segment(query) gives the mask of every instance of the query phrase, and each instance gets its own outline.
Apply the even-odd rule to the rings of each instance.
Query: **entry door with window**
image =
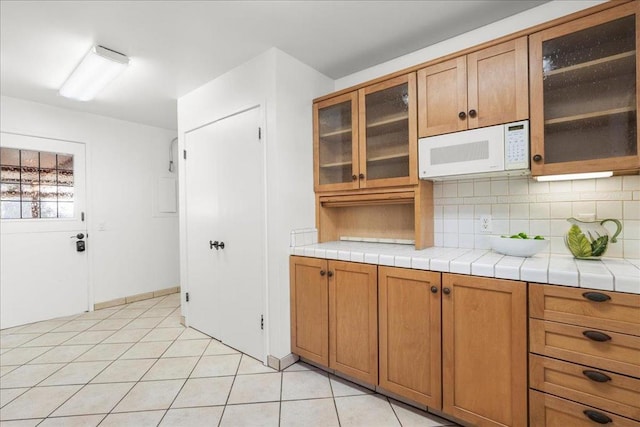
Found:
[[[83,312],[89,309],[89,292],[87,252],[88,248],[86,224],[84,220],[85,204],[85,144],[2,132],[0,136],[0,329]]]
[[[187,287],[190,298],[186,314],[189,325],[243,352],[261,360],[265,359],[265,347],[261,321],[264,310],[264,294],[266,285],[265,216],[264,145],[259,136],[260,109],[254,108],[206,125],[187,133],[185,145],[187,150],[186,169]]]

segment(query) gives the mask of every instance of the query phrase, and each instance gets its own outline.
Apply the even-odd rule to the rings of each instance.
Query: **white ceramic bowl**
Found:
[[[490,246],[493,251],[506,255],[524,257],[530,257],[543,250],[548,246],[550,240],[523,239],[519,239],[497,236],[490,236]]]

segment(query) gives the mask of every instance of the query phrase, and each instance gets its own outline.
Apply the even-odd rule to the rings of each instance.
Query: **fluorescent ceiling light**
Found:
[[[113,80],[125,69],[129,62],[129,57],[101,46],[94,46],[87,54],[67,79],[60,89],[59,94],[65,97],[75,99],[81,101],[87,101],[92,99],[109,83]]]
[[[602,178],[612,177],[613,173],[611,170],[606,172],[600,172],[584,173],[570,174],[554,175],[540,176],[534,177],[535,180],[540,181],[551,181],[574,180],[585,179]]]

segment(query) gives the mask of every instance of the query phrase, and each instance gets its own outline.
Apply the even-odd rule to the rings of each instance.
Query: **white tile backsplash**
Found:
[[[571,225],[565,219],[583,214],[594,214],[597,219],[616,218],[623,222],[623,232],[616,243],[610,246],[605,256],[617,258],[640,258],[640,175],[597,179],[540,183],[528,178],[522,177],[452,181],[434,184],[435,225],[435,246],[485,249],[489,247],[488,234],[480,233],[479,221],[480,215],[492,215],[493,235],[503,235],[524,232],[534,235],[542,235],[551,241],[545,253],[571,255],[564,245],[564,236]]]

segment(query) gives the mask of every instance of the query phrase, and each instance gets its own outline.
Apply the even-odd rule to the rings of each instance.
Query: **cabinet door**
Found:
[[[291,349],[293,353],[325,366],[329,366],[329,338],[328,333],[329,329],[327,266],[327,260],[290,256],[290,299],[291,321]]]
[[[416,75],[412,73],[377,84],[366,87],[359,91],[359,174],[360,188],[395,186],[418,183],[417,172],[416,86]]]
[[[526,283],[497,279],[449,274],[443,274],[442,319],[443,331],[443,411],[475,425],[492,426],[527,426],[527,326]]]
[[[637,117],[639,90],[637,82],[639,66],[637,57],[638,41],[638,2],[632,2],[533,34],[530,38],[531,135],[532,175],[560,174],[601,171],[636,170],[640,168],[638,149]]]
[[[372,265],[335,261],[329,261],[328,270],[329,279],[330,347],[330,367],[343,373],[371,384],[377,384],[378,376],[377,305],[377,266]]]
[[[468,78],[468,128],[473,128],[489,126],[527,119],[529,115],[527,37],[522,37],[472,53],[467,56]]]
[[[359,187],[358,138],[357,115],[357,93],[355,91],[313,104],[314,134],[314,187],[315,191],[326,191],[356,189]]]
[[[419,136],[424,137],[458,131],[467,129],[466,113],[467,109],[467,79],[466,56],[457,58],[427,67],[418,71],[418,116]]]
[[[379,385],[389,391],[436,409],[441,409],[441,322],[440,273],[387,267],[378,267],[379,313]]]

